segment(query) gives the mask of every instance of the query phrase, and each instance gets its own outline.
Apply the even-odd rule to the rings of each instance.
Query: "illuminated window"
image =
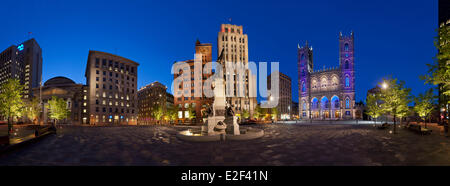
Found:
[[[349,78],[350,77],[346,76],[345,81],[345,86],[348,87],[349,87]]]
[[[306,90],[306,86],[304,81],[302,84],[302,92],[305,92]]]
[[[344,46],[344,50],[347,51],[349,51],[349,46],[347,42]]]
[[[346,100],[346,109],[349,109],[350,107],[350,103],[348,97]]]

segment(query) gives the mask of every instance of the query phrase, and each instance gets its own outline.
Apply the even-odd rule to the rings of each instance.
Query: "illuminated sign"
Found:
[[[24,45],[22,44],[20,45],[16,48],[20,51],[22,51],[24,49]]]

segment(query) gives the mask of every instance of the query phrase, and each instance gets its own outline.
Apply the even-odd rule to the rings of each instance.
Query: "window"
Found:
[[[348,43],[345,43],[344,48],[345,51],[349,51],[349,47]]]
[[[349,62],[347,61],[345,61],[345,69],[349,69]]]
[[[304,60],[305,59],[305,55],[303,53],[301,56],[301,60]]]
[[[346,100],[346,109],[349,109],[350,107],[350,103],[348,97]]]
[[[346,76],[345,81],[345,86],[348,87],[349,87],[349,78],[350,77]]]
[[[306,86],[304,81],[302,84],[302,92],[305,92],[306,90]]]

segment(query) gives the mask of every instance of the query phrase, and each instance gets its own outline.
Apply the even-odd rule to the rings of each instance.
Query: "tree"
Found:
[[[8,135],[9,137],[13,125],[12,120],[14,116],[18,116],[21,115],[21,109],[22,111],[24,105],[22,99],[22,95],[24,87],[24,85],[20,84],[20,80],[13,78],[15,79],[11,78],[12,79],[8,79],[4,84],[3,83],[0,89],[2,91],[0,94],[0,110],[2,114],[6,117],[7,117],[8,123]]]
[[[411,90],[407,88],[404,87],[404,83],[405,82],[401,81],[399,83],[397,79],[387,79],[383,82],[387,84],[387,88],[382,90],[382,92],[380,97],[382,102],[381,107],[383,111],[392,115],[394,120],[394,135],[396,132],[396,117],[403,114],[408,111],[409,96],[409,94]]]
[[[34,120],[37,119],[42,109],[41,110],[40,102],[38,98],[34,98],[30,101],[25,102],[25,104],[24,115],[28,118],[34,123]]]
[[[254,112],[254,116],[256,119],[260,119],[263,115],[263,113],[262,109],[258,104],[255,108]]]
[[[164,111],[161,105],[155,105],[153,108],[152,113],[153,117],[158,121],[160,121],[163,115],[164,115]]]
[[[277,120],[278,112],[278,111],[277,107],[273,107],[271,110],[271,113],[272,119]]]
[[[422,93],[418,95],[419,96],[414,99],[415,100],[415,104],[414,109],[423,120],[424,120],[425,128],[427,127],[426,124],[426,118],[430,115],[434,108],[433,106],[434,98],[433,93],[433,89],[430,89],[423,94]]]
[[[54,124],[56,124],[57,121],[65,119],[70,115],[70,111],[67,108],[67,104],[65,100],[64,102],[64,99],[56,97],[57,96],[52,96],[52,97],[48,102],[47,109],[48,107],[49,111],[50,118],[55,120]]]
[[[176,107],[172,106],[169,106],[167,109],[166,115],[170,121],[175,121],[177,118],[177,111]]]
[[[192,123],[193,119],[197,118],[196,117],[196,113],[195,108],[191,105],[189,105],[188,110],[188,115],[189,113],[188,119],[192,120],[191,121]]]
[[[242,113],[242,118],[247,119],[250,117],[250,114],[248,110],[244,109]]]
[[[428,68],[428,75],[421,76],[420,78],[425,81],[425,83],[436,85],[441,85],[437,87],[442,91],[442,95],[439,95],[440,103],[444,105],[439,105],[440,108],[445,108],[446,104],[450,104],[450,98],[449,100],[450,92],[450,80],[449,82],[450,76],[450,27],[449,25],[443,26],[438,29],[438,35],[435,39],[434,44],[438,52],[436,56],[431,64],[427,64]],[[449,112],[445,111],[447,118]],[[448,126],[448,119],[447,124]]]
[[[367,97],[366,101],[367,105],[367,109],[366,114],[370,116],[375,119],[375,124],[378,117],[383,114],[383,110],[378,102],[380,99],[380,94],[369,94]]]

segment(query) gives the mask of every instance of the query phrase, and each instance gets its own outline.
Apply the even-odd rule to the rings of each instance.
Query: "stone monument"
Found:
[[[214,100],[212,110],[212,114],[210,113],[204,126],[202,126],[202,132],[206,132],[208,135],[212,135],[220,133],[224,133],[224,129],[226,128],[226,124],[224,123],[225,117],[225,91],[224,87],[223,80],[219,78],[216,78],[213,83],[214,91]],[[219,131],[215,131],[215,129],[217,130]]]

